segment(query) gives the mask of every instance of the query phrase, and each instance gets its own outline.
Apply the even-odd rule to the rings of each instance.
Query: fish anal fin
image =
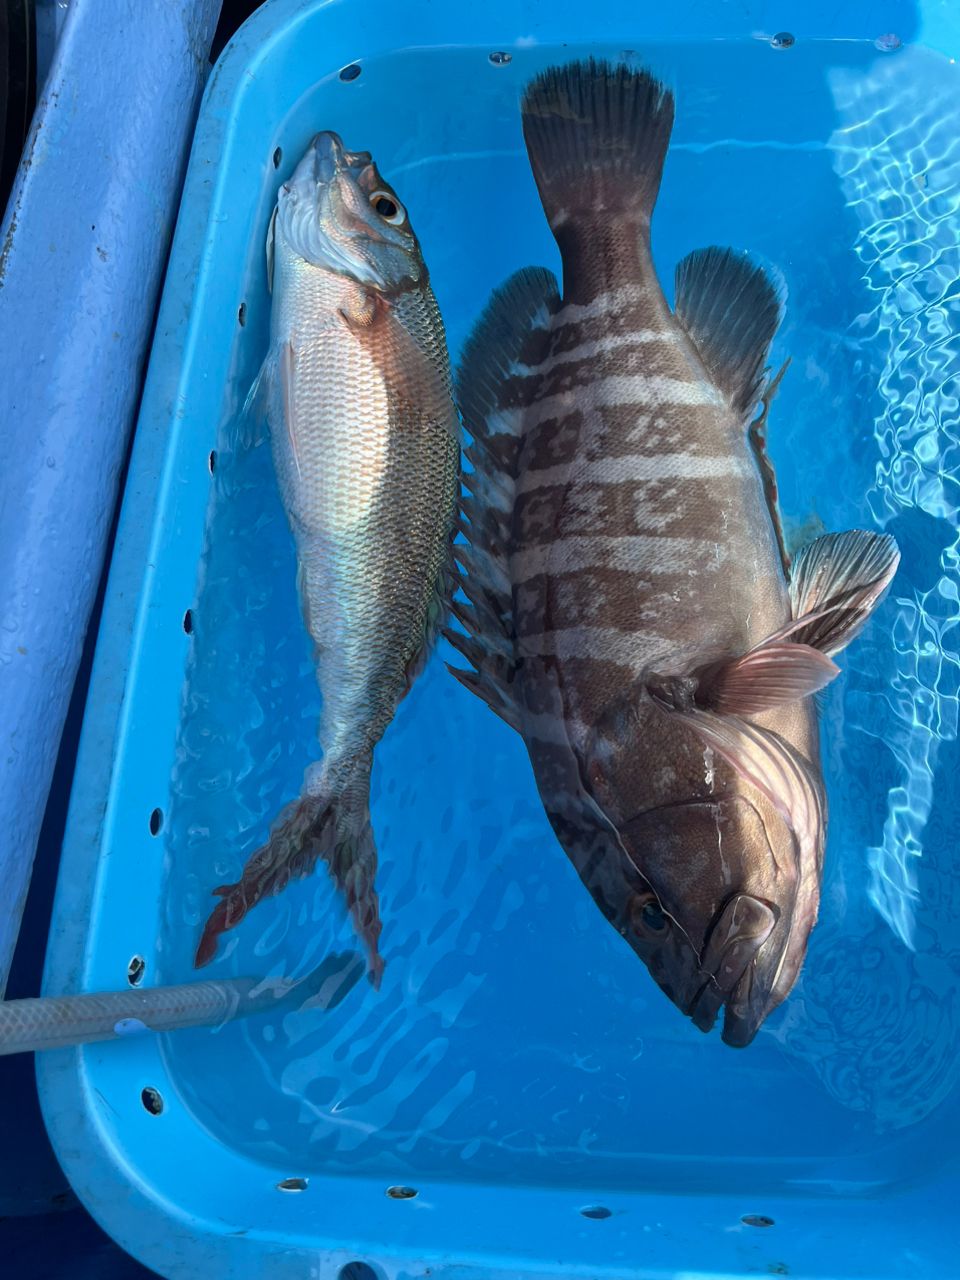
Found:
[[[790,587],[794,618],[790,637],[794,642],[812,646],[829,655],[839,652],[860,632],[890,584],[899,564],[900,552],[891,535],[855,530],[837,534],[828,534],[801,549],[794,562]]]
[[[696,348],[710,376],[736,414],[745,422],[752,417],[762,394],[765,367],[771,344],[782,319],[784,284],[744,254],[730,249],[712,247],[692,252],[679,263],[676,272],[675,314]]]
[[[747,716],[759,714],[815,694],[840,673],[833,661],[817,648],[789,640],[776,640],[761,645],[745,654],[714,667],[700,677],[695,697],[696,705],[723,715]]]
[[[404,324],[397,310],[388,299],[369,290],[352,299],[340,309],[340,316],[360,345],[366,349],[372,362],[378,366],[393,396],[410,407],[418,418],[444,427],[452,437],[459,441],[459,424],[449,377],[445,367],[431,359]]]
[[[774,376],[768,380],[761,394],[762,408],[760,413],[751,423],[748,429],[748,442],[754,454],[760,476],[764,496],[774,530],[784,575],[789,576],[791,558],[779,505],[779,493],[775,469],[769,456],[767,444],[767,430],[770,408],[791,361],[788,357]]]

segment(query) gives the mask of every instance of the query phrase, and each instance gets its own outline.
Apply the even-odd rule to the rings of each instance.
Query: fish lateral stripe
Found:
[[[521,415],[524,431],[545,421],[561,420],[571,413],[586,414],[609,407],[646,409],[670,406],[722,408],[723,402],[719,392],[704,382],[660,376],[630,375],[611,375],[579,388],[543,398],[528,409],[511,411]]]
[[[559,571],[577,571],[594,568],[641,569],[648,575],[673,573],[680,569],[695,567],[709,555],[714,556],[716,545],[713,541],[697,538],[650,535],[574,535],[553,540],[550,559]],[[511,558],[511,577],[515,588],[543,570],[543,556],[541,548],[533,545],[516,552]]]
[[[561,366],[587,360],[592,360],[601,355],[628,350],[633,347],[647,347],[652,344],[676,345],[679,339],[677,334],[667,329],[646,328],[615,334],[592,340],[587,340],[576,346],[556,351],[535,365],[516,364],[510,371],[520,377],[542,376]]]
[[[712,480],[750,475],[750,463],[729,454],[709,455],[657,453],[651,454],[626,454],[589,461],[575,468],[568,465],[531,467],[520,474],[516,489],[518,496],[534,493],[557,486],[567,486],[574,476],[578,485],[602,485],[615,484],[658,485],[673,479],[694,480]]]
[[[555,657],[563,660],[601,657],[638,675],[645,666],[650,646],[656,646],[668,651],[671,645],[670,640],[646,632],[642,634],[609,626],[573,625],[553,630],[521,635],[517,641],[521,657]]]

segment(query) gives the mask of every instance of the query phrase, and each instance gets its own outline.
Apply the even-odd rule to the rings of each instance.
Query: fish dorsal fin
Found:
[[[533,336],[541,332],[544,349],[548,340],[548,322],[560,305],[556,277],[545,268],[532,267],[519,270],[494,291],[482,315],[465,343],[456,378],[456,395],[466,428],[481,451],[491,455],[495,469],[504,470],[511,459],[501,457],[499,451],[504,434],[517,438],[518,424],[501,420],[502,410],[516,403],[516,398],[505,395],[521,364],[537,363],[537,354],[529,350]],[[485,461],[482,468],[489,470],[491,465]]]
[[[730,249],[712,247],[692,252],[679,263],[676,272],[675,314],[698,350],[710,376],[737,415],[745,421],[752,417],[761,396],[769,349],[783,316],[784,284],[744,254]]]
[[[464,452],[472,470],[462,478],[471,495],[462,498],[459,528],[466,542],[454,546],[454,555],[460,567],[458,584],[470,605],[455,604],[454,613],[469,636],[448,630],[447,639],[476,667],[476,673],[450,669],[452,674],[516,729],[520,725],[513,699],[514,637],[508,555],[509,526],[512,515],[522,421],[523,385],[521,366],[538,363],[548,340],[548,321],[560,303],[555,277],[543,268],[527,268],[517,273],[495,292],[466,345],[455,384],[464,425],[472,440]]]
[[[509,594],[506,538],[513,507],[524,400],[523,366],[538,363],[548,341],[549,320],[560,304],[555,276],[544,268],[526,268],[514,274],[495,292],[465,345],[456,378],[456,392],[466,431],[473,438],[464,453],[472,469],[463,479],[473,497],[463,500],[461,530],[470,546],[473,562],[463,565],[469,574],[496,586],[493,595],[498,598],[498,612],[502,612]]]
[[[899,564],[900,553],[895,540],[889,535],[857,530],[823,536],[801,549],[793,565],[790,589],[795,622],[790,629],[790,640],[811,646],[829,655],[839,652],[860,632],[889,585]]]

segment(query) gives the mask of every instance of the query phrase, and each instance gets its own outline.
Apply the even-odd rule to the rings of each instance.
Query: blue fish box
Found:
[[[792,357],[769,427],[790,537],[801,542],[825,529],[886,528],[905,552],[896,584],[823,700],[823,758],[831,815],[822,909],[800,984],[747,1051],[733,1051],[684,1020],[599,913],[549,830],[521,740],[448,676],[436,654],[377,750],[373,786],[386,973],[380,993],[360,982],[336,1008],[278,1012],[222,1027],[48,1053],[39,1062],[42,1105],[59,1157],[88,1209],[125,1248],[163,1276],[338,1280],[510,1278],[888,1280],[960,1275],[955,1226],[960,1189],[960,907],[953,828],[958,778],[957,414],[960,175],[960,10],[938,0],[641,3],[490,0],[482,5],[271,0],[237,35],[212,73],[202,108],[158,320],[99,641],[49,946],[47,993],[117,988],[142,969],[144,984],[186,981],[213,886],[234,880],[315,757],[319,695],[296,597],[294,553],[265,445],[240,424],[240,408],[266,349],[269,309],[263,242],[277,191],[318,129],[339,131],[349,149],[369,149],[410,210],[456,353],[494,286],[523,264],[559,265],[521,144],[518,93],[543,66],[589,52],[650,66],[675,87],[678,117],[653,227],[654,254],[668,295],[675,263],[695,246],[734,244],[779,265],[790,293],[773,363]],[[327,954],[355,945],[343,906],[322,872],[257,907],[222,943],[211,976],[305,975]]]

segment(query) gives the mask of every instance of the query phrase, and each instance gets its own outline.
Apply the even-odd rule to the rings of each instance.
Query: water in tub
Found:
[[[333,1012],[307,1011],[168,1038],[165,1052],[185,1102],[224,1142],[273,1164],[376,1175],[388,1182],[496,1178],[578,1186],[706,1186],[722,1161],[726,1186],[881,1185],[896,1180],[914,1145],[936,1160],[940,1116],[955,1103],[960,1013],[952,999],[960,905],[947,815],[956,801],[956,508],[950,469],[955,451],[957,339],[949,318],[960,266],[947,230],[960,205],[952,68],[924,49],[750,41],[589,51],[651,67],[675,88],[678,112],[653,223],[654,263],[668,294],[677,261],[708,243],[744,248],[778,266],[788,298],[770,361],[793,360],[770,412],[769,445],[788,527],[871,528],[895,535],[904,557],[893,588],[821,697],[820,740],[830,819],[820,915],[797,987],[741,1053],[684,1020],[596,908],[551,832],[521,738],[448,677],[443,645],[399,709],[376,754],[371,793],[386,966],[379,994],[363,982]],[[250,295],[234,385],[225,395],[165,841],[168,870],[161,943],[164,981],[186,979],[213,884],[234,881],[315,758],[320,696],[296,594],[296,558],[267,446],[251,447],[235,412],[266,351],[270,298]],[[535,71],[583,52],[522,45],[497,62],[481,49],[414,51],[367,63],[354,85],[329,76],[277,129],[292,158],[318,129],[336,129],[350,148],[369,149],[411,213],[456,357],[493,286],[529,263],[560,269],[519,131],[518,93]],[[348,945],[352,927],[329,877],[318,873],[258,907],[223,944],[216,973],[306,972],[328,952]]]

